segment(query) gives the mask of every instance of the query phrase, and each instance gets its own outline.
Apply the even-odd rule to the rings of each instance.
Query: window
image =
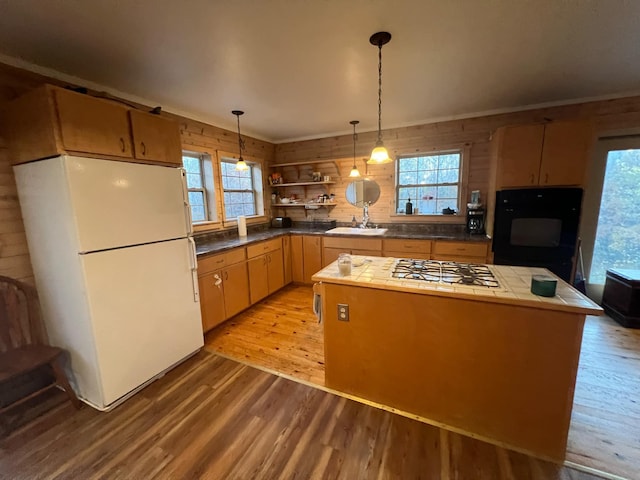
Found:
[[[235,170],[236,162],[223,159],[220,161],[221,167],[222,182],[225,217],[228,220],[236,218],[240,215],[251,216],[257,215],[256,194],[254,176],[258,173],[254,164],[248,163],[249,169],[242,171]]]
[[[406,204],[410,198],[413,205],[414,213],[421,214],[441,214],[443,209],[448,208],[459,210],[461,168],[462,152],[458,150],[454,151],[438,152],[428,155],[405,157],[398,158],[397,165],[397,187],[396,196],[398,213],[404,213]]]
[[[637,213],[637,206],[640,202],[640,149],[630,149],[626,150],[612,150],[608,152],[599,214],[597,222],[597,230],[589,278],[589,284],[605,284],[606,270],[612,268],[635,269],[640,268],[640,218]]]
[[[204,168],[202,155],[189,154],[183,153],[182,160],[183,165],[186,171],[186,177],[188,192],[189,202],[191,210],[192,221],[195,223],[209,220],[207,208],[207,193],[205,187],[203,172]]]

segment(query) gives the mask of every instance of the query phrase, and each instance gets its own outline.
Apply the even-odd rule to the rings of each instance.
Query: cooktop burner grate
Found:
[[[392,273],[392,278],[412,279],[438,283],[477,286],[491,288],[498,288],[500,285],[488,266],[479,264],[472,264],[431,260],[409,259],[399,259]]]

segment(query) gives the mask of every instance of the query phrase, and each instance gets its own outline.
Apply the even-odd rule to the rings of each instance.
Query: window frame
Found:
[[[464,213],[466,212],[466,202],[463,200],[467,197],[468,183],[468,161],[470,154],[470,144],[454,144],[450,145],[434,147],[428,150],[403,153],[399,153],[396,157],[393,205],[393,209],[389,217],[402,217],[403,219],[431,217],[442,222],[453,223],[465,223]],[[405,185],[399,185],[400,175],[400,161],[404,159],[431,156],[451,154],[457,152],[460,156],[458,183],[452,183]],[[458,189],[457,202],[457,209],[455,215],[447,215],[440,213],[425,213],[419,210],[417,214],[407,215],[403,213],[398,213],[399,208],[403,205],[399,205],[399,193],[401,187],[406,187],[445,186],[448,185],[457,185]],[[417,203],[412,200],[415,209]]]
[[[255,210],[255,215],[247,216],[247,224],[263,223],[266,218],[265,197],[265,177],[264,173],[265,169],[263,160],[249,155],[243,155],[243,159],[252,169],[252,182],[254,194]],[[237,153],[233,153],[217,150],[216,186],[220,198],[219,204],[223,226],[224,228],[237,225],[237,217],[228,218],[226,215],[226,206],[224,200],[224,189],[222,177],[222,162],[225,161],[236,164],[240,157]]]
[[[237,221],[237,217],[231,217],[227,216],[227,205],[225,199],[225,193],[251,193],[253,200],[253,208],[255,213],[252,215],[244,215],[248,218],[253,218],[259,216],[258,211],[258,201],[257,203],[258,192],[255,186],[255,174],[254,169],[256,165],[252,162],[246,162],[249,170],[249,177],[251,181],[251,190],[237,189],[225,189],[224,184],[224,179],[223,164],[233,165],[237,164],[237,160],[226,157],[220,158],[220,186],[222,193],[223,211],[225,220],[230,221],[234,220]]]
[[[202,186],[198,188],[189,187],[187,182],[187,193],[196,192],[201,192],[203,196],[204,220],[193,220],[193,213],[191,204],[189,204],[192,224],[199,224],[211,221],[209,202],[209,193],[207,190],[205,175],[205,158],[206,154],[195,152],[186,151],[182,150],[182,157],[194,158],[199,161],[200,171],[200,182]],[[184,161],[183,163],[183,167],[186,173],[186,175],[191,174],[184,166]]]

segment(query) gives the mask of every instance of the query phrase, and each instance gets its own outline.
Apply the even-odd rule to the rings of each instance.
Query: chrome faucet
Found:
[[[363,217],[362,222],[360,226],[360,228],[367,228],[367,227],[369,220],[368,207],[369,209],[369,202],[365,202],[363,206]]]

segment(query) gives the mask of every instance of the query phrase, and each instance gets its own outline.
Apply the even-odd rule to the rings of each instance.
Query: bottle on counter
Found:
[[[356,221],[355,214],[352,218],[351,225],[353,227],[357,227],[357,219]]]
[[[410,198],[409,196],[408,201],[405,206],[405,213],[406,215],[410,215],[413,214],[413,206]]]

